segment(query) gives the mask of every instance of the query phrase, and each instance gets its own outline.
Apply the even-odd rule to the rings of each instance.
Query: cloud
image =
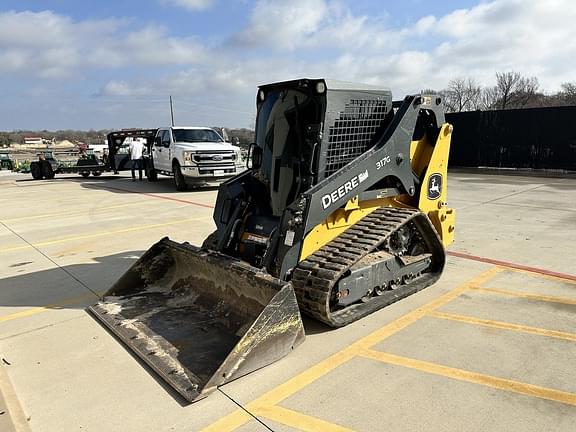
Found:
[[[187,98],[202,96],[206,96],[210,98],[233,99],[239,96],[248,97],[253,97],[259,84],[290,79],[296,76],[303,76],[312,72],[312,68],[304,62],[296,62],[291,59],[285,61],[275,60],[272,69],[268,59],[247,60],[240,62],[231,62],[226,58],[214,58],[210,61],[172,74],[146,81],[138,81],[112,80],[106,83],[95,95],[100,96],[119,96],[162,95],[180,95]]]
[[[414,32],[421,34],[430,27],[434,18],[428,17],[418,22],[415,27],[396,30],[389,28],[386,22],[386,17],[378,16],[356,15],[340,1],[332,0],[295,0],[291,1],[271,0],[259,0],[252,11],[248,26],[231,38],[232,42],[247,48],[267,48],[277,52],[282,51],[336,49],[340,50],[371,49],[384,49],[388,51],[401,48],[404,40]]]
[[[169,4],[186,9],[194,11],[201,10],[209,8],[213,4],[213,0],[162,0],[162,3]]]
[[[570,37],[570,22],[576,18],[574,8],[568,1],[555,0],[556,11],[547,11],[545,7],[512,0],[498,0],[439,16],[425,16],[406,26],[393,28],[386,24],[386,19],[359,15],[338,3],[318,0],[312,1],[277,2],[267,0],[256,3],[247,27],[233,37],[236,46],[209,56],[202,62],[145,82],[107,83],[102,94],[142,95],[145,88],[156,94],[173,94],[181,101],[195,101],[196,106],[209,106],[215,104],[233,111],[254,110],[254,95],[258,84],[302,77],[326,77],[381,85],[391,88],[396,98],[427,88],[443,89],[452,77],[470,76],[480,80],[485,85],[493,85],[495,72],[513,69],[528,75],[537,75],[542,83],[552,89],[563,81],[573,80],[572,71],[576,65],[570,54],[576,48]],[[236,125],[246,125],[247,116],[238,114]],[[551,18],[560,14],[565,15],[560,21]]]
[[[481,4],[473,8],[455,11],[439,19],[432,31],[437,36],[446,38],[431,51],[437,64],[445,63],[457,71],[459,75],[477,75],[485,81],[492,80],[495,71],[516,70],[526,75],[537,75],[543,85],[551,91],[558,89],[561,81],[573,81],[576,64],[573,54],[576,48],[576,42],[573,37],[573,24],[576,20],[576,4],[568,0],[554,0],[546,2],[525,2],[517,0],[500,0]]]
[[[454,77],[473,77],[485,85],[493,85],[495,71],[515,70],[523,74],[537,76],[543,88],[552,91],[559,89],[560,83],[574,80],[576,41],[573,37],[573,24],[576,20],[576,4],[569,0],[549,0],[545,2],[529,2],[517,0],[489,0],[442,15],[419,16],[405,25],[394,24],[384,10],[379,16],[358,13],[354,3],[337,0],[257,0],[248,13],[245,28],[228,37],[226,29],[216,28],[211,35],[186,37],[176,36],[169,27],[138,23],[134,18],[113,18],[102,20],[77,20],[52,12],[0,12],[0,75],[4,87],[10,85],[8,77],[42,77],[65,88],[69,76],[90,75],[88,93],[115,101],[163,99],[170,93],[180,105],[195,106],[193,123],[201,123],[205,112],[211,111],[213,120],[222,114],[222,121],[231,126],[247,126],[254,108],[254,95],[259,84],[302,77],[323,77],[383,85],[391,88],[396,98],[427,88],[442,89]],[[130,114],[142,124],[156,122],[151,105],[142,104],[142,112],[119,110],[116,116],[102,118],[119,123]],[[95,124],[96,129],[110,124]],[[35,86],[45,81],[33,80]]]
[[[572,54],[576,49],[576,41],[573,37],[573,24],[576,20],[576,4],[568,0],[554,0],[547,2],[527,2],[519,0],[502,0],[484,1],[473,7],[455,10],[443,16],[424,16],[405,26],[391,26],[386,17],[359,15],[338,1],[323,0],[286,2],[278,0],[261,0],[256,3],[247,27],[231,39],[239,45],[256,53],[263,51],[270,59],[270,64],[289,53],[296,58],[307,57],[310,68],[338,78],[383,84],[403,92],[433,87],[442,89],[453,76],[473,76],[487,85],[493,84],[494,72],[514,69],[524,74],[538,76],[542,84],[552,91],[559,88],[560,82],[574,80],[572,72],[576,66],[576,60]]]
[[[137,87],[125,81],[114,80],[107,82],[95,96],[137,96],[148,95],[152,93],[152,89],[145,87]]]
[[[49,47],[58,44],[65,44],[70,35],[70,31],[72,23],[68,17],[58,15],[50,11],[36,12],[23,11],[25,12],[6,11],[0,13],[0,46],[5,47],[10,47],[29,48],[33,49]],[[89,30],[84,26],[78,26],[78,29],[84,31]],[[102,21],[103,27],[106,22]]]
[[[0,74],[16,73],[47,78],[59,78],[73,76],[80,70],[145,65],[190,65],[202,61],[205,55],[205,49],[195,37],[171,37],[166,28],[156,25],[139,26],[134,32],[130,19],[115,19],[74,21],[70,18],[50,11],[36,12],[0,12]]]
[[[474,76],[488,85],[493,81],[495,71],[514,69],[529,75],[538,75],[542,84],[558,89],[561,80],[573,80],[572,72],[576,64],[572,54],[576,48],[576,41],[573,37],[573,24],[576,20],[576,4],[568,0],[554,0],[547,2],[527,2],[519,0],[496,0],[482,2],[471,8],[456,10],[443,16],[425,16],[403,27],[392,27],[386,18],[355,14],[352,9],[335,0],[296,1],[260,0],[255,4],[247,27],[231,38],[241,48],[253,50],[254,55],[264,52],[272,66],[275,58],[285,58],[288,52],[296,58],[313,58],[307,62],[312,69],[322,71],[336,77],[399,86],[401,90],[417,90],[420,86],[442,88],[454,76]],[[326,52],[331,54],[333,60],[328,62]],[[316,60],[311,53],[317,54]]]
[[[235,36],[235,40],[241,44],[249,46],[257,46],[266,45],[273,46],[279,49],[293,49],[305,43],[307,38],[319,31],[321,25],[328,15],[328,8],[324,0],[296,0],[279,2],[275,0],[259,0],[256,5],[251,15],[249,27]]]
[[[167,66],[174,65],[188,65],[197,63],[202,61],[206,55],[205,47],[195,38],[178,38],[168,36],[167,31],[164,27],[149,25],[142,29],[123,34],[119,37],[110,37],[92,48],[89,58],[85,59],[91,64],[105,67],[161,65]]]

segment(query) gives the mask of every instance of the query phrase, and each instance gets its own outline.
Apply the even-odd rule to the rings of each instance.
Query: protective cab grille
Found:
[[[345,106],[344,111],[340,112],[333,125],[329,126],[329,134],[325,168],[325,177],[328,177],[343,167],[363,153],[374,143],[374,136],[381,125],[389,109],[386,100],[362,99],[352,99]]]

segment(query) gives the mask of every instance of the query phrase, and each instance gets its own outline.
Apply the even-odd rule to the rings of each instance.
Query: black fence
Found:
[[[482,167],[548,169],[576,171],[576,106],[562,107],[466,112],[446,114],[446,121],[454,125],[450,156],[450,167]]]

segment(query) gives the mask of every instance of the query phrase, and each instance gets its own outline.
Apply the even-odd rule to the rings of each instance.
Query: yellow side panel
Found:
[[[442,126],[435,145],[430,155],[429,149],[424,150],[425,147],[417,149],[412,159],[413,167],[415,162],[420,164],[428,162],[426,172],[422,182],[418,204],[418,208],[430,218],[442,239],[444,246],[447,246],[452,243],[454,239],[455,217],[455,210],[447,207],[447,175],[448,161],[451,139],[452,125],[446,123]]]
[[[357,198],[348,202],[345,207],[336,210],[323,222],[315,227],[304,239],[300,259],[302,261],[342,233],[352,225],[357,223],[363,218],[371,213],[381,207],[408,207],[407,205],[393,198],[385,198],[358,202]]]

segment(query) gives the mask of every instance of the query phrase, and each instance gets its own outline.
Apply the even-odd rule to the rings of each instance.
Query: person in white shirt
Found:
[[[131,158],[131,163],[132,163],[131,167],[132,181],[136,181],[135,174],[135,168],[138,167],[139,176],[139,180],[142,181],[142,168],[143,162],[142,158],[143,152],[145,147],[140,138],[133,138],[129,145],[129,149]]]

